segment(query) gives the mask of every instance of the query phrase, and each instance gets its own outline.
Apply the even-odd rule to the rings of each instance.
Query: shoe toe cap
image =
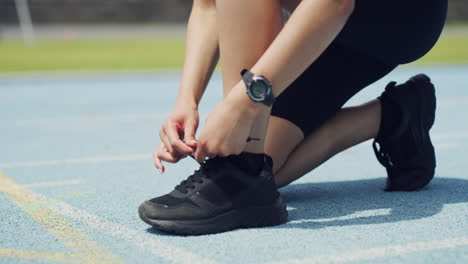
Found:
[[[161,211],[164,210],[163,206],[156,204],[150,201],[145,201],[140,205],[139,210],[140,214],[142,214],[146,217],[154,219],[160,218],[159,217],[157,217],[161,215]]]
[[[206,210],[201,210],[198,206],[186,203],[173,206],[164,205],[164,204],[155,203],[151,201],[146,201],[140,205],[139,209],[140,217],[146,222],[144,218],[156,220],[183,220],[198,219],[210,216]]]

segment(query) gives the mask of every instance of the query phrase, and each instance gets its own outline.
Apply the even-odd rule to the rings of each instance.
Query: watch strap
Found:
[[[247,88],[248,88],[252,81],[254,76],[255,75],[246,69],[244,69],[241,71],[241,75],[244,82]]]
[[[275,100],[275,95],[274,97],[273,92],[270,88],[270,91],[266,96],[263,102],[266,106],[272,106]]]

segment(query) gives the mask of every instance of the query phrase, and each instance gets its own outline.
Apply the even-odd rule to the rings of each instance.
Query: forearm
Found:
[[[354,2],[351,0],[303,0],[292,14],[288,21],[276,38],[268,48],[263,55],[252,68],[251,71],[257,75],[262,75],[271,81],[275,97],[280,94],[311,64],[316,60],[342,29],[352,11]],[[245,93],[245,87],[241,81],[236,86],[237,94]],[[260,104],[250,104],[253,105],[262,105]]]
[[[216,25],[216,11],[214,7],[205,3],[208,1],[194,1],[194,3],[188,24],[184,65],[182,77],[179,92],[178,101],[185,104],[193,104],[195,107],[199,102],[207,85],[219,58],[218,39],[218,35]],[[199,2],[206,2],[201,4]]]

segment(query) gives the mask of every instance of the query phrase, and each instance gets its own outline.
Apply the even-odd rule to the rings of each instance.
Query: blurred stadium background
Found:
[[[192,1],[184,0],[20,0],[0,0],[0,72],[76,70],[114,70],[153,69],[176,69],[181,67],[183,62],[185,28]],[[455,63],[468,63],[468,0],[449,0],[448,24],[437,46],[428,55],[414,64]]]

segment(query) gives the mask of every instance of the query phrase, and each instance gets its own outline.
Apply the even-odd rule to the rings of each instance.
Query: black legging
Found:
[[[447,0],[396,0],[388,1],[366,0],[356,0],[354,11],[344,27],[337,37],[318,59],[303,72],[276,100],[272,110],[272,115],[286,119],[298,126],[306,136],[318,128],[327,120],[336,114],[349,99],[365,87],[378,80],[390,72],[400,64],[409,63],[421,57],[431,49],[439,37],[445,22],[447,7]]]

